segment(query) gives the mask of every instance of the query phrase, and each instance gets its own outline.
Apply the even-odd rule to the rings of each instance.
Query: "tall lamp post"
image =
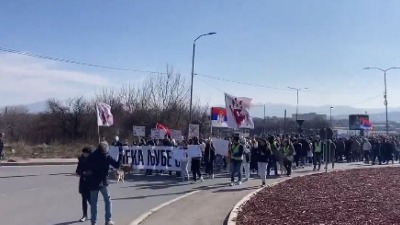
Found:
[[[303,88],[287,87],[289,89],[296,90],[297,101],[296,108],[296,127],[298,126],[297,122],[298,118],[299,108],[299,91],[303,90],[307,90],[308,89],[307,87]]]
[[[387,92],[387,88],[386,75],[387,71],[393,70],[396,69],[400,69],[400,67],[391,67],[386,69],[382,69],[377,67],[366,67],[363,69],[368,70],[378,70],[384,73],[384,103],[385,107],[386,125],[386,133],[388,136],[389,132],[389,128],[388,113],[388,109]]]
[[[331,106],[330,109],[330,126],[333,127],[332,122],[332,109],[335,108]]]
[[[194,72],[195,54],[196,45],[196,41],[202,37],[216,34],[216,32],[210,32],[198,36],[193,42],[192,59],[191,79],[190,96],[190,104],[189,125],[192,121],[192,113],[193,95],[193,88]]]

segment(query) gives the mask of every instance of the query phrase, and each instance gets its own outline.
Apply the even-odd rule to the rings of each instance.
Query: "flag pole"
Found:
[[[97,120],[96,118],[97,128],[98,143],[99,144],[100,142],[100,134],[99,129],[100,131],[99,126],[99,112],[97,102],[95,106],[96,108],[96,116]]]
[[[210,119],[210,137],[209,137],[211,140],[212,136],[212,132],[213,128],[212,123],[212,117],[213,107],[211,108]]]
[[[101,126],[97,126],[97,133],[98,139],[98,143],[100,143],[100,136],[99,127]]]

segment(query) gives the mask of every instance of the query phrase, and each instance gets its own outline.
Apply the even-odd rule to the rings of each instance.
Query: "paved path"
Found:
[[[255,179],[251,179],[239,186],[230,187],[228,184],[215,187],[195,194],[183,199],[163,208],[150,216],[139,225],[153,225],[157,224],[170,225],[185,225],[189,224],[194,225],[221,225],[225,223],[230,212],[238,201],[240,201],[243,197],[261,187],[261,180],[257,178]],[[350,163],[352,164],[343,163],[335,165],[336,169],[342,169],[363,168],[367,166],[360,162],[361,163]],[[307,167],[304,169],[299,169],[294,171],[292,177],[309,174],[313,174],[311,167]],[[267,179],[267,185],[284,179],[288,179],[287,176],[275,179]]]
[[[77,219],[81,218],[81,201],[78,192],[78,177],[71,175],[75,170],[75,166],[30,166],[28,167],[0,167],[0,212],[1,224],[14,225],[60,225],[75,224]],[[134,176],[134,181],[126,181],[125,183],[111,184],[110,190],[113,201],[113,218],[117,224],[124,225],[128,225],[133,220],[149,210],[165,202],[195,190],[200,190],[205,188],[209,185],[219,185],[227,179],[222,179],[208,180],[203,183],[193,184],[183,183],[177,178],[163,175],[165,176]],[[100,196],[98,205],[99,213],[99,224],[104,224],[104,207]],[[88,221],[82,224],[90,224]]]

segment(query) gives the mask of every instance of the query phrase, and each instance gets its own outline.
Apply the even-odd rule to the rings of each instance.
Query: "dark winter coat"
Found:
[[[89,192],[89,186],[87,176],[83,174],[86,170],[87,172],[89,168],[88,165],[88,158],[82,156],[78,158],[78,164],[76,170],[76,175],[77,173],[80,177],[79,182],[79,193],[81,193],[81,194]]]
[[[115,167],[113,168],[118,168],[121,166],[122,160],[122,147],[119,154],[118,161],[114,159],[107,153],[102,152],[100,149],[95,150],[89,157],[88,160],[88,168],[90,172],[90,176],[88,176],[88,181],[90,191],[91,190],[98,190],[103,186],[107,186],[109,185],[108,178],[108,174],[110,166]]]

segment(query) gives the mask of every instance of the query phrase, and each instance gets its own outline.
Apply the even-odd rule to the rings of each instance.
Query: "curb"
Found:
[[[141,215],[136,219],[129,224],[131,225],[138,225],[143,222],[143,221],[154,213],[163,208],[167,206],[184,198],[197,193],[201,191],[199,190],[195,190],[197,191],[193,191],[181,196],[166,202],[159,205],[147,212]]]
[[[58,165],[75,165],[79,162],[5,162],[0,164],[4,167],[11,166],[35,166]]]
[[[229,214],[228,220],[227,221],[227,225],[237,225],[236,221],[238,214],[241,210],[241,207],[249,200],[259,192],[265,188],[269,188],[280,183],[284,182],[297,177],[303,177],[312,175],[316,174],[327,173],[342,171],[360,169],[367,169],[368,167],[364,168],[356,168],[340,169],[336,169],[330,170],[326,172],[324,171],[320,171],[316,172],[310,171],[310,173],[297,176],[293,176],[289,178],[285,178],[279,181],[272,183],[272,184],[262,188],[258,189],[251,193],[247,195],[243,198],[237,203]],[[383,165],[386,167],[395,167],[400,165]],[[374,168],[378,168],[380,167],[376,167]]]

